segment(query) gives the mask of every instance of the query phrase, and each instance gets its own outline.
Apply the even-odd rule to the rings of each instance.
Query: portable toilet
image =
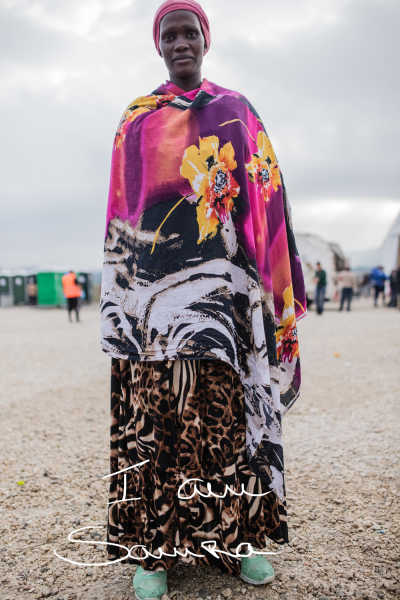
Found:
[[[0,274],[0,307],[9,307],[13,305],[13,299],[12,280],[11,276],[4,274]]]
[[[12,287],[14,298],[14,305],[21,304],[26,304],[26,277],[23,275],[15,275],[11,277],[12,283]]]
[[[60,306],[65,303],[62,287],[62,279],[63,273],[51,272],[43,272],[37,274],[38,298],[38,305],[45,306]]]
[[[7,275],[0,274],[0,295],[8,295],[11,293],[10,284],[10,277]]]
[[[77,273],[77,281],[82,289],[82,300],[86,303],[92,303],[92,281],[90,273]]]

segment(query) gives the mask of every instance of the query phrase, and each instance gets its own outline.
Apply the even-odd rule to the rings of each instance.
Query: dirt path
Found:
[[[400,456],[400,313],[392,309],[372,309],[368,301],[357,301],[351,314],[329,310],[320,318],[313,312],[299,325],[304,381],[302,397],[284,420],[284,428],[291,545],[281,555],[270,558],[278,574],[272,586],[255,588],[212,570],[179,567],[170,576],[170,597],[179,600],[186,598],[298,599],[347,597],[358,598],[400,598],[399,564],[400,504],[399,460]],[[0,352],[0,437],[1,441],[0,510],[0,600],[41,598],[119,600],[133,598],[131,587],[132,567],[117,565],[109,567],[78,567],[54,557],[54,550],[74,561],[103,562],[107,492],[108,452],[109,359],[99,351],[98,309],[94,306],[82,310],[82,324],[68,323],[65,311],[22,308],[0,310],[1,347]],[[94,524],[94,545],[84,548],[67,542],[68,534],[74,529]]]

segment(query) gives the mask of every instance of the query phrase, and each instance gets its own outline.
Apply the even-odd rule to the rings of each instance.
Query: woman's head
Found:
[[[169,72],[170,80],[183,88],[197,86],[198,81],[201,81],[201,68],[204,54],[208,51],[211,39],[208,19],[201,7],[192,0],[181,1],[177,0],[167,0],[158,10],[155,16],[153,31],[154,39],[157,50],[163,58]]]

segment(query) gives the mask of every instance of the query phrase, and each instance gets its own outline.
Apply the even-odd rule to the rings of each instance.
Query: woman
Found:
[[[167,571],[180,560],[191,564],[212,565],[256,585],[271,582],[275,572],[265,557],[253,552],[265,548],[267,537],[282,545],[288,541],[285,504],[281,417],[299,396],[300,372],[296,319],[305,313],[305,293],[301,267],[293,236],[289,206],[275,154],[260,118],[244,96],[201,79],[201,64],[211,40],[208,18],[197,2],[168,0],[157,11],[154,22],[154,42],[168,69],[169,80],[150,95],[137,98],[124,113],[115,138],[108,209],[102,294],[102,347],[112,358],[111,472],[115,474],[111,483],[108,534],[110,560],[120,559],[141,560],[133,581],[137,599],[160,598],[167,590]]]

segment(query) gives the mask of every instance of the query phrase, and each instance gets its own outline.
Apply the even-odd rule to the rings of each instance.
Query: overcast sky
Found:
[[[262,116],[278,156],[292,204],[296,231],[316,233],[341,244],[345,251],[366,249],[379,246],[400,209],[399,44],[400,1],[392,0],[202,0],[211,22],[212,46],[204,61],[203,77],[246,95]],[[101,268],[112,141],[120,117],[128,102],[153,90],[168,77],[162,59],[158,57],[152,41],[152,22],[159,0],[0,0],[0,104],[1,112],[0,161],[1,167],[0,268],[55,263],[89,269]]]

